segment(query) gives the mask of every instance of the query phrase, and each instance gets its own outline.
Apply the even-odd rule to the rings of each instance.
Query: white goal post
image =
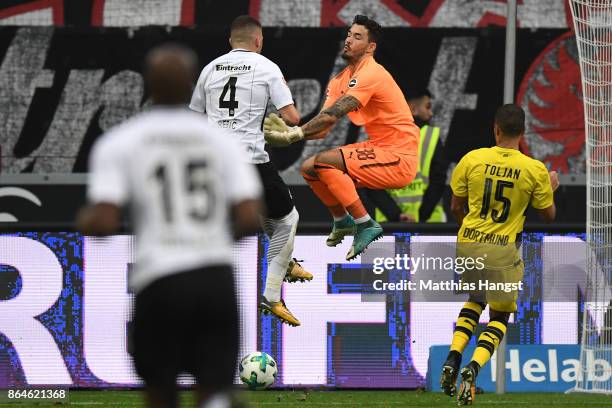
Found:
[[[580,63],[585,125],[587,173],[587,282],[584,301],[581,343],[580,369],[574,391],[612,394],[612,0],[568,0],[571,9]]]

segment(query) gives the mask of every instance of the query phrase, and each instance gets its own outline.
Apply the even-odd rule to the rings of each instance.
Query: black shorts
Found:
[[[239,336],[237,303],[232,268],[228,265],[206,267],[182,272],[161,278],[152,283],[136,295],[135,312],[132,324],[133,356],[137,373],[144,379],[146,385],[160,389],[175,389],[178,373],[185,372],[192,374],[199,384],[204,384],[208,387],[220,389],[232,386],[238,357]]]
[[[267,210],[265,217],[275,219],[281,218],[289,214],[292,210],[294,206],[293,200],[289,189],[279,174],[272,162],[257,164],[256,165],[264,190],[264,197],[265,203]]]

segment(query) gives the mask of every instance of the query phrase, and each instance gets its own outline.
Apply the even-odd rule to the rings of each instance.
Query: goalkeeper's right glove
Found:
[[[272,147],[284,147],[301,140],[305,137],[300,126],[288,127],[282,119],[273,113],[268,116],[264,121],[264,127],[263,125],[265,139]]]

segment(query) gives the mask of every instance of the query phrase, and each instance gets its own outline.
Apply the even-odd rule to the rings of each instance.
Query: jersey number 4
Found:
[[[179,211],[179,215],[185,212],[192,220],[201,222],[206,221],[214,210],[215,198],[207,174],[209,172],[207,168],[207,161],[191,161],[186,164],[184,168],[184,175],[187,180],[182,182],[182,193],[185,197],[184,201],[187,203],[187,211]],[[164,219],[168,223],[173,222],[177,214],[177,206],[172,196],[173,191],[172,184],[172,179],[165,164],[161,164],[155,167],[154,177],[161,189],[162,206]],[[181,181],[185,178],[181,176]]]
[[[494,196],[495,200],[502,203],[502,208],[501,212],[495,209],[491,209],[491,219],[496,223],[504,223],[508,218],[510,211],[510,207],[511,203],[510,199],[504,196],[504,188],[514,188],[514,183],[507,181],[497,180]],[[485,183],[482,206],[481,207],[480,218],[484,220],[488,217],[493,186],[493,180],[490,178],[486,178]]]
[[[237,100],[235,99],[236,95],[236,87],[237,77],[229,77],[229,78],[225,85],[219,98],[219,108],[224,109],[228,109],[229,116],[234,116],[235,113],[235,109],[237,109],[239,104]],[[225,99],[228,93],[229,90],[229,100]]]

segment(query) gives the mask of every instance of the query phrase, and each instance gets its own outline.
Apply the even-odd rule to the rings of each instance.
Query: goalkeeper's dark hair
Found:
[[[509,137],[517,137],[524,133],[525,129],[525,112],[520,106],[513,104],[506,104],[497,109],[495,116],[495,123],[503,135]]]
[[[250,28],[262,28],[261,23],[256,19],[248,15],[240,15],[234,19],[230,27],[230,32],[234,32],[240,30]]]
[[[381,25],[374,20],[364,15],[356,15],[352,23],[353,25],[356,24],[364,26],[368,31],[368,41],[373,42],[379,44],[382,39],[382,29]]]

